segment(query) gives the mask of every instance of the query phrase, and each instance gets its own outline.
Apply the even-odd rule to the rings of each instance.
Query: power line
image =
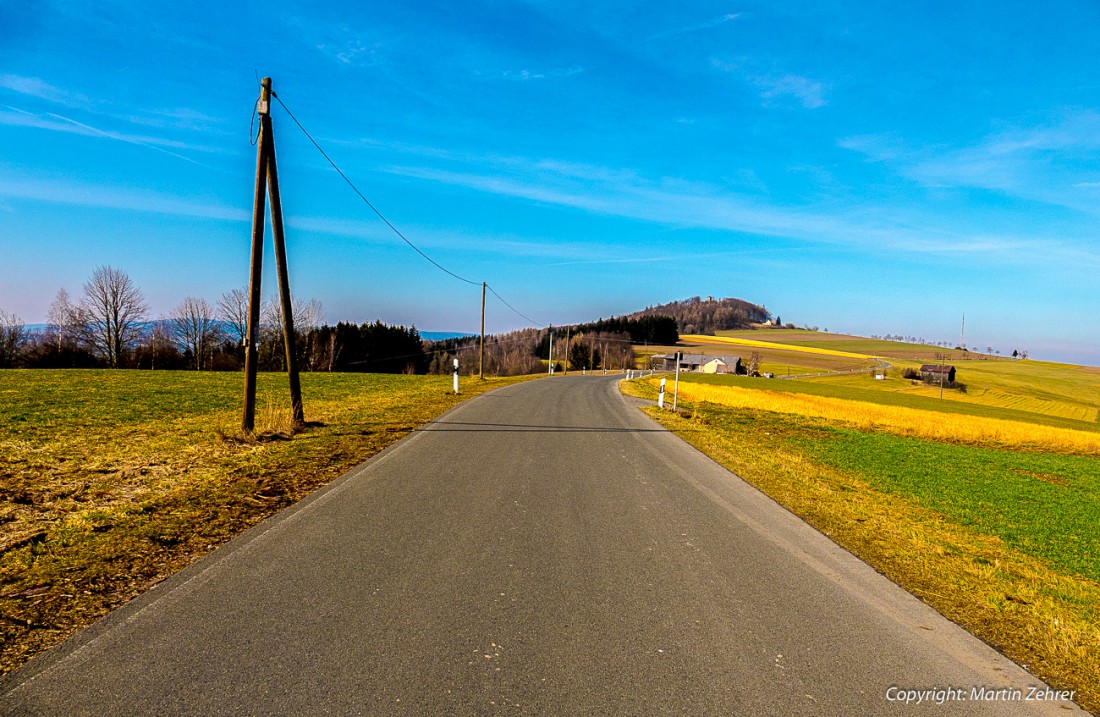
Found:
[[[510,304],[494,290],[492,286],[486,284],[486,286],[490,292],[508,308],[519,316],[532,323],[537,328],[545,328],[545,326],[521,313]]]
[[[412,242],[393,225],[356,186],[352,181],[340,168],[290,110],[277,94],[272,90],[271,95],[280,105],[292,120],[326,160],[348,185],[360,198],[397,236],[422,257],[440,270],[456,279],[471,285],[477,285],[482,282],[476,282],[459,275],[443,266],[429,256]],[[532,324],[537,328],[545,328],[545,326],[527,316],[515,308],[490,286],[486,285],[490,292],[509,309],[514,313]]]
[[[294,122],[327,161],[361,199],[389,228],[411,248],[426,260],[445,273],[461,281],[471,285],[480,285],[481,282],[472,281],[451,271],[430,257],[400,232],[370,201],[332,159],[273,90],[270,95],[275,98]]]

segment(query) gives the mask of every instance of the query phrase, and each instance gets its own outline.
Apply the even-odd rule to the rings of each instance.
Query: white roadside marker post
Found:
[[[453,391],[455,395],[459,394],[459,362],[458,358],[455,358],[453,363],[454,367],[453,380]]]
[[[676,363],[677,361],[674,389],[673,406],[672,408],[674,412],[677,411],[678,393],[678,388],[681,359],[681,352],[676,352]]]
[[[658,407],[663,409],[665,400],[665,387],[667,378],[662,378],[660,384],[660,392],[658,402]]]

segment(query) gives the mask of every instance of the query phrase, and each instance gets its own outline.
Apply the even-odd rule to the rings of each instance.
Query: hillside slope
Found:
[[[769,313],[765,308],[737,298],[705,299],[698,296],[652,307],[621,317],[626,319],[650,316],[666,316],[674,318],[677,322],[679,332],[683,334],[710,334],[720,331],[749,328],[753,323],[761,323],[771,318]]]

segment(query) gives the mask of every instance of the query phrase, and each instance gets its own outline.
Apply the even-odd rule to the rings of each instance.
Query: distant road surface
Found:
[[[1068,715],[1077,709],[1071,702],[1027,702],[1029,687],[1043,684],[939,615],[643,415],[607,376],[567,376],[508,386],[463,404],[299,504],[265,522],[0,682],[0,715],[685,715]],[[974,702],[974,687],[1008,699]],[[920,705],[899,701],[926,689]]]

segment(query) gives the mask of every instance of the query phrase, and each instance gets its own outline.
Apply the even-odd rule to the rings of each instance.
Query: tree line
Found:
[[[95,367],[161,369],[232,370],[242,368],[248,315],[248,292],[244,288],[227,291],[214,303],[199,297],[187,296],[164,317],[152,319],[143,292],[125,272],[107,265],[96,268],[76,299],[64,288],[59,289],[48,311],[48,323],[44,331],[28,331],[20,318],[0,310],[0,367],[57,368],[88,368]],[[258,341],[259,365],[262,370],[279,370],[284,367],[282,308],[274,298],[262,302]],[[307,301],[295,300],[292,310],[296,332],[303,339],[323,320],[323,306],[313,299]]]
[[[606,368],[617,370],[632,367],[634,359],[633,344],[674,345],[679,339],[675,319],[665,316],[645,316],[636,318],[618,317],[587,323],[541,329],[529,328],[486,337],[484,367],[485,374],[502,375],[519,375],[547,370],[551,356],[551,341],[553,345],[553,359],[556,370],[594,370]],[[428,373],[445,374],[453,371],[453,360],[458,357],[461,373],[477,374],[481,361],[480,336],[464,336],[425,343],[430,357]]]
[[[214,302],[189,295],[164,317],[152,319],[143,293],[126,273],[107,265],[95,269],[77,299],[61,288],[50,306],[46,330],[29,332],[19,318],[0,310],[0,367],[86,368],[95,367],[158,369],[237,370],[243,367],[248,318],[248,290],[241,288],[229,290]],[[483,372],[490,375],[515,375],[546,371],[553,341],[553,361],[558,370],[621,369],[633,366],[633,344],[675,345],[681,331],[723,330],[767,318],[766,310],[736,299],[703,302],[698,297],[629,315],[550,329],[524,329],[486,337]],[[391,326],[381,322],[324,324],[323,307],[316,299],[292,302],[298,364],[305,371],[350,371],[384,373],[449,374],[457,357],[463,374],[476,374],[481,366],[480,337],[472,336],[425,342],[415,327]],[[257,350],[259,370],[286,370],[281,303],[273,298],[262,302]]]

